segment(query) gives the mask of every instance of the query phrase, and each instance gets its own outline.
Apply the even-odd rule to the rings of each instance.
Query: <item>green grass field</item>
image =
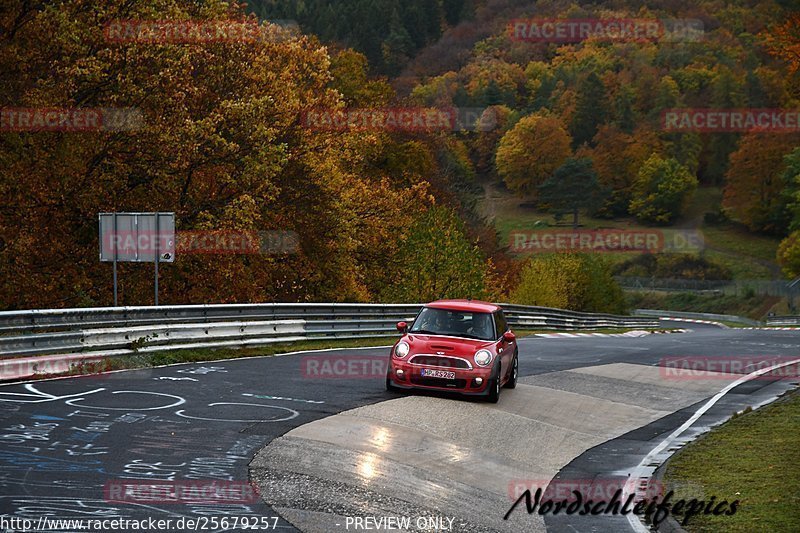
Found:
[[[767,312],[772,311],[778,314],[788,314],[788,309],[785,298],[754,295],[730,295],[710,293],[703,294],[687,292],[638,291],[625,291],[626,303],[629,309],[666,309],[675,311],[700,312],[737,315],[757,320],[761,320]]]
[[[683,449],[669,462],[664,480],[666,490],[675,489],[675,500],[685,497],[710,498],[713,494],[718,500],[740,500],[738,512],[731,516],[696,515],[690,519],[685,529],[691,533],[724,532],[782,532],[791,533],[800,531],[800,392],[796,392],[766,407],[734,418]]]
[[[631,218],[607,219],[594,218],[582,213],[579,221],[583,229],[622,229],[639,230],[656,229],[665,230],[694,229],[702,232],[705,243],[704,255],[708,259],[721,264],[729,269],[735,279],[773,279],[780,275],[778,266],[775,260],[779,239],[752,233],[736,223],[707,224],[704,220],[704,213],[716,211],[721,198],[721,191],[717,188],[700,188],[696,193],[685,214],[672,226],[652,227],[644,225]],[[509,244],[509,236],[512,231],[542,229],[549,227],[570,228],[565,218],[558,227],[553,215],[524,204],[524,200],[494,188],[491,199],[481,199],[480,211],[489,216],[493,221],[503,244]],[[606,257],[613,264],[625,261],[636,255],[632,253],[607,253]]]

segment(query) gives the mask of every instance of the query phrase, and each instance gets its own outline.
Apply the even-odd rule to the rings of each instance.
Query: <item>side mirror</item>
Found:
[[[408,325],[405,321],[399,321],[396,326],[398,331],[401,333],[405,333],[407,329]]]
[[[506,331],[503,335],[504,340],[508,342],[512,342],[514,341],[516,337],[514,333],[510,331]]]

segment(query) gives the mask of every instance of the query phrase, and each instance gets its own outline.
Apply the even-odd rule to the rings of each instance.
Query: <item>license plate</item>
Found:
[[[421,377],[430,377],[448,379],[455,379],[455,372],[438,370],[428,369],[421,369]]]

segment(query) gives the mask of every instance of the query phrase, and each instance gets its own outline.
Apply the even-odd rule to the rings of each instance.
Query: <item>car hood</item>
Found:
[[[408,333],[404,339],[409,345],[411,354],[416,354],[422,353],[447,355],[472,356],[479,349],[488,347],[493,345],[495,341],[490,341],[447,336]]]

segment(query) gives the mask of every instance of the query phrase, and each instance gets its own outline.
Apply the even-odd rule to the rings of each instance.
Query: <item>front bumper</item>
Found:
[[[388,378],[395,387],[403,389],[421,389],[454,392],[469,395],[483,395],[488,394],[490,381],[494,378],[494,365],[487,367],[476,367],[469,369],[422,365],[409,363],[407,358],[402,360],[391,357],[388,373]],[[425,377],[421,375],[421,369],[440,370],[455,373],[455,379]]]

